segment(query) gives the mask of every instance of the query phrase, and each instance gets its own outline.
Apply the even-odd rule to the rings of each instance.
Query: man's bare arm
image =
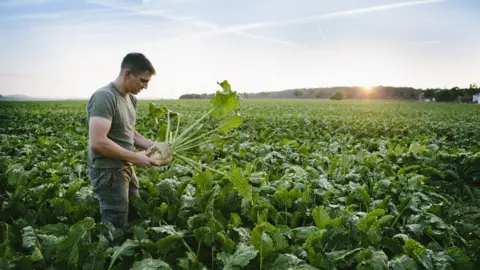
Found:
[[[111,125],[111,121],[100,117],[91,117],[89,123],[89,140],[88,142],[92,149],[101,154],[108,157],[132,163],[138,166],[149,166],[151,162],[149,158],[143,153],[142,155],[125,149],[114,142],[107,137],[107,135]]]
[[[142,136],[141,134],[136,131],[135,130],[134,137],[134,143],[135,147],[145,150],[149,148],[150,146],[154,144],[155,143],[151,141]]]

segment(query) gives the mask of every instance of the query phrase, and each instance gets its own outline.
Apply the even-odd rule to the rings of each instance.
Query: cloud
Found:
[[[1,74],[0,72],[0,76],[3,77],[33,77],[36,76],[32,73],[23,73],[7,72],[2,72]]]
[[[199,2],[210,1],[208,0],[142,0],[141,2],[145,5],[155,4],[159,3],[163,3],[167,2],[172,3],[177,3],[194,2]]]
[[[436,45],[441,44],[441,41],[437,40],[425,40],[421,41],[414,41],[408,42],[409,45],[416,46],[421,46]]]
[[[0,6],[3,7],[7,7],[22,6],[29,5],[42,4],[44,3],[57,1],[59,0],[6,0],[1,2],[0,1]]]
[[[70,18],[81,15],[85,15],[102,14],[104,15],[105,9],[91,9],[89,10],[82,10],[53,12],[45,13],[29,13],[12,15],[4,17],[4,19],[11,20],[38,20],[59,19]]]

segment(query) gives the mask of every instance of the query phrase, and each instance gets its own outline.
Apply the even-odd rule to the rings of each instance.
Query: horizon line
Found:
[[[410,88],[415,91],[438,90],[450,90],[457,87],[460,89],[469,89],[469,87],[462,87],[456,86],[448,88],[444,86],[445,87],[423,87],[405,86],[383,85],[362,86],[358,85],[339,85],[335,86],[321,86],[307,87],[287,88],[280,90],[271,90],[254,92],[250,92],[235,90],[234,91],[240,94],[248,94],[271,93],[298,90],[324,89],[339,88],[370,88],[372,89],[381,87],[386,88]],[[79,100],[89,99],[89,96],[67,97],[38,96],[27,95],[20,93],[14,94],[0,94],[1,98],[15,96],[20,96],[26,98],[38,99],[59,100]],[[158,99],[173,100],[176,98],[163,98],[159,96],[154,96],[138,97],[137,95],[137,99],[146,99],[144,100],[153,99]],[[183,95],[208,95],[215,94],[215,90],[211,93],[206,92],[200,93],[186,93],[179,95],[177,99]]]

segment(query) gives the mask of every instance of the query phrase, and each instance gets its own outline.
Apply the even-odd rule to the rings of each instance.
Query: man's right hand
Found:
[[[111,121],[100,117],[91,117],[89,123],[89,139],[88,143],[92,149],[104,156],[115,159],[125,161],[135,166],[144,168],[154,166],[161,166],[156,161],[150,158],[146,155],[145,151],[139,152],[135,152],[127,150],[123,148],[119,145],[115,143],[107,137],[107,135],[111,125]]]
[[[144,168],[146,167],[157,166],[157,164],[150,158],[146,155],[145,151],[140,151],[142,152],[137,153],[137,159],[133,163],[135,166]]]

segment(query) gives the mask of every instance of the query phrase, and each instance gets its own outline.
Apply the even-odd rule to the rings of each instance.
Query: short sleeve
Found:
[[[107,119],[111,121],[113,119],[115,111],[115,98],[113,94],[106,91],[98,91],[93,94],[89,101],[88,109],[90,117],[96,116],[101,117]]]

